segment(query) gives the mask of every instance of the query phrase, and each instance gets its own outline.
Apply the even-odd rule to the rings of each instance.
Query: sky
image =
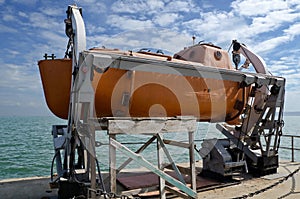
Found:
[[[37,62],[42,59],[45,53],[55,54],[57,58],[62,58],[66,49],[68,39],[65,33],[65,22],[67,6],[75,3],[83,9],[83,17],[85,22],[87,37],[87,48],[102,46],[109,48],[117,48],[125,50],[133,50],[144,47],[150,47],[164,49],[175,53],[192,44],[192,36],[196,36],[196,42],[203,41],[210,42],[227,50],[233,39],[237,39],[264,59],[270,72],[274,75],[285,77],[287,81],[285,111],[300,111],[300,4],[300,0],[235,0],[231,1],[219,0],[120,0],[112,1],[82,0],[70,1],[48,0],[0,0],[0,84],[0,116],[27,115],[52,115],[47,107],[43,93]]]

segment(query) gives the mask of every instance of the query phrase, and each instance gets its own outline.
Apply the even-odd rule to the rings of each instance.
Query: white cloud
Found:
[[[237,0],[239,1],[234,1],[231,5],[233,9],[234,16],[235,18],[240,17],[246,26],[241,29],[243,35],[245,35],[250,40],[252,40],[253,46],[260,46],[254,49],[260,52],[272,52],[278,46],[284,43],[288,42],[292,40],[294,35],[298,34],[297,31],[298,25],[292,26],[286,30],[281,30],[288,24],[293,24],[296,20],[300,18],[300,12],[299,8],[300,2],[298,1],[289,1],[277,0],[273,1],[259,0],[243,0],[245,1]],[[268,36],[272,34],[272,37]],[[273,33],[277,32],[277,34]]]
[[[28,6],[29,5],[34,5],[39,1],[37,0],[21,0],[23,1],[17,0],[11,0],[14,2],[18,4],[24,4]]]
[[[2,24],[0,24],[0,34],[1,32],[4,33],[14,33],[18,32],[17,29],[12,28]]]
[[[154,10],[156,12],[164,8],[164,2],[157,0],[144,1],[138,0],[119,0],[115,2],[114,2],[111,7],[111,10],[116,13],[130,13],[132,14],[137,13],[141,13],[145,15],[152,14],[153,14]]]
[[[163,8],[164,7],[164,3],[162,1],[158,0],[147,0],[145,5],[149,8],[147,9],[154,10],[158,10]]]
[[[91,35],[98,34],[100,34],[105,31],[105,28],[101,26],[97,26],[93,24],[89,23],[85,23],[87,33]]]
[[[201,8],[206,9],[213,9],[215,4],[214,3],[213,1],[209,0],[202,0],[201,3],[202,3]]]
[[[19,51],[7,48],[3,49],[2,48],[3,52],[5,52],[8,56],[15,57],[21,54]]]
[[[2,18],[3,20],[8,22],[11,21],[15,21],[15,16],[9,14],[5,14]]]
[[[168,29],[157,29],[148,28],[144,29],[138,29],[129,31],[125,31],[114,36],[110,35],[104,35],[92,37],[88,37],[88,43],[92,44],[92,46],[104,46],[107,48],[117,48],[123,50],[137,50],[140,48],[149,47],[161,49],[170,51],[174,53],[179,51],[184,47],[192,44],[191,35],[183,34],[174,30]]]
[[[176,13],[164,13],[160,15],[155,17],[154,20],[155,23],[161,26],[164,26],[165,27],[177,21],[180,17],[180,15]]]
[[[227,43],[234,39],[239,39],[245,41],[248,36],[247,34],[244,34],[243,29],[246,29],[247,27],[245,23],[241,18],[235,17],[232,13],[222,12],[208,12],[206,13],[201,13],[201,18],[197,19],[193,19],[182,23],[184,29],[188,29],[191,32],[197,36],[199,36],[198,40],[204,40],[207,42],[212,42],[218,45]]]
[[[293,41],[295,36],[299,35],[300,34],[299,29],[300,31],[300,23],[295,23],[297,24],[293,24],[288,28],[283,30],[283,35],[266,40],[260,43],[255,49],[256,51],[261,53],[266,52],[271,52],[278,47],[283,44]]]
[[[277,47],[282,44],[290,41],[292,39],[288,36],[282,35],[284,36],[275,37],[264,41],[259,43],[259,45],[258,45],[253,48],[255,52],[260,53],[266,52],[270,52],[271,51]]]
[[[297,72],[295,69],[286,69],[288,70],[283,70],[279,71],[282,72],[280,73],[284,75],[282,76],[288,75],[286,74],[291,74]]]
[[[271,67],[271,72],[274,73],[279,73],[279,72],[284,70],[288,70],[290,69],[288,65],[285,65],[285,64],[281,62],[281,63],[272,64],[268,67]]]
[[[281,0],[271,0],[273,1],[265,0],[237,0],[232,2],[231,6],[234,10],[234,11],[240,15],[245,16],[249,16],[247,17],[254,16],[264,16],[268,13],[275,10],[281,10],[286,9],[288,8],[288,4],[285,1]]]
[[[165,8],[166,11],[177,12],[198,12],[200,9],[192,2],[194,1],[188,0],[184,1],[180,0],[175,0],[177,1],[169,1],[171,2],[167,4]]]
[[[274,60],[275,63],[279,63],[282,64],[296,67],[300,65],[300,56],[299,58],[300,48],[295,46],[292,48],[286,49],[283,51],[279,50],[280,53]]]
[[[112,15],[107,18],[109,18],[107,22],[108,25],[115,28],[126,31],[127,30],[134,30],[138,29],[147,28],[153,27],[153,24],[151,20],[142,20],[132,19],[128,17],[124,17],[116,15]]]
[[[49,43],[53,44],[52,48],[53,47],[63,46],[61,45],[68,40],[67,37],[67,36],[59,34],[56,32],[54,32],[50,30],[45,30],[40,32],[41,37],[47,39],[46,41]]]
[[[37,71],[37,68],[32,68],[36,66],[31,66],[29,67],[25,65],[21,65],[9,64],[2,63],[1,65],[4,66],[1,73],[0,77],[0,85],[2,85],[2,89],[4,86],[6,89],[10,89],[20,91],[26,91],[31,92],[36,90],[36,88],[41,87],[36,83],[40,83],[38,77],[36,73],[33,73],[33,71]]]
[[[19,10],[18,15],[25,18],[28,18],[28,14],[24,12],[20,11]]]
[[[292,79],[296,79],[300,80],[300,73],[294,73],[292,74],[286,74],[285,76],[286,78],[291,80]]]
[[[93,17],[100,16],[104,13],[108,12],[108,9],[105,4],[106,1],[90,0],[76,0],[75,2],[78,6],[83,8],[83,17],[89,14],[85,14],[87,13],[91,14],[91,13],[95,16]],[[67,9],[66,7],[65,9]]]
[[[49,16],[53,17],[58,16],[64,16],[62,15],[66,16],[65,12],[66,10],[66,8],[60,8],[62,7],[58,8],[48,7],[43,7],[41,8],[40,9],[41,13],[42,13]]]
[[[121,0],[114,2],[111,7],[111,10],[116,13],[122,13],[139,14],[145,16],[153,15],[157,15],[158,18],[162,13],[174,12],[195,12],[199,11],[199,10],[192,0],[188,0],[184,1],[180,0],[170,1],[165,1],[165,2],[158,0]]]
[[[251,35],[258,35],[262,33],[266,33],[272,31],[274,31],[288,22],[292,22],[299,17],[300,17],[300,14],[297,13],[297,14],[290,13],[286,10],[282,11],[276,11],[269,13],[266,14],[266,16],[260,17],[254,17],[251,24],[247,30],[247,33]]]
[[[291,39],[292,39],[296,36],[300,34],[300,22],[293,24],[287,29],[283,30],[283,32],[291,37]]]
[[[288,91],[290,90],[286,91],[285,106],[285,110],[288,111],[299,111],[300,92],[299,90],[293,91]]]
[[[49,17],[44,14],[38,12],[34,12],[29,14],[29,23],[27,25],[31,27],[43,28],[48,29],[57,30],[62,27],[60,27],[60,23],[55,20],[54,19],[54,18]]]

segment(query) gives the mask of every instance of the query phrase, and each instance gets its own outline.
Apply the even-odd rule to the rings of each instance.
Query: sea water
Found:
[[[16,116],[14,117],[0,117],[0,180],[10,178],[16,178],[38,176],[46,176],[50,175],[51,164],[54,154],[52,133],[51,135],[52,125],[66,124],[66,120],[61,120],[53,116],[33,117],[22,117]],[[108,138],[105,131],[97,131],[96,136],[96,140],[100,146],[96,149],[98,161],[102,170],[108,170]],[[224,137],[215,128],[215,124],[203,123],[198,123],[198,131],[194,134],[198,150],[201,146],[201,140],[205,139],[220,138]],[[118,135],[116,139],[120,142],[125,143],[127,147],[134,151],[138,149],[144,142],[151,138],[151,136],[139,135]],[[300,135],[300,124],[299,122],[300,116],[284,116],[285,126],[282,134],[296,135]],[[188,161],[188,151],[178,147],[167,145],[174,163]],[[147,160],[155,162],[157,155],[156,145],[152,144],[145,149],[142,154]],[[180,141],[187,141],[188,137],[186,133],[172,133],[164,135],[164,138]],[[280,149],[279,153],[281,159],[291,160],[291,154],[290,150]],[[128,158],[117,151],[117,167]],[[290,138],[281,137],[281,146],[290,146]],[[300,162],[300,151],[295,151],[295,160]],[[294,147],[300,148],[300,139],[295,139]],[[133,162],[127,166],[131,168],[138,166]],[[198,155],[196,155],[196,161],[202,158]]]

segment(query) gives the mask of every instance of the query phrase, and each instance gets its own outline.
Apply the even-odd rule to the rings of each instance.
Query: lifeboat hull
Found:
[[[95,110],[98,117],[163,117],[186,116],[195,116],[200,121],[209,121],[214,122],[227,121],[234,121],[240,114],[244,107],[244,98],[245,92],[239,85],[239,83],[233,81],[176,75],[172,74],[162,74],[153,72],[137,71],[131,71],[113,68],[109,68],[106,72],[101,73],[94,72],[94,77],[92,83],[95,93]],[[63,119],[67,119],[68,115],[71,84],[72,72],[72,61],[67,59],[58,59],[56,60],[44,60],[39,62],[39,68],[43,85],[44,93],[47,104],[52,113]]]
[[[58,117],[63,119],[67,119],[68,115],[70,96],[71,87],[72,69],[72,61],[69,59],[58,59],[54,60],[43,60],[38,62],[40,74],[42,82],[44,94],[46,101],[48,107],[52,113]]]

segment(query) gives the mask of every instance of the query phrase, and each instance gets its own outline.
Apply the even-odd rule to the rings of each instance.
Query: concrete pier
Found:
[[[253,199],[283,198],[288,199],[300,199],[300,171],[295,173],[294,175],[288,178],[286,177],[295,171],[300,167],[300,162],[293,162],[281,161],[277,173],[257,178],[252,178],[254,177],[245,175],[245,179],[241,180],[241,183],[236,185],[220,188],[198,193],[198,198],[213,199],[220,198],[241,198],[244,196],[249,196],[253,194]]]
[[[18,198],[27,199],[57,198],[57,189],[55,189],[51,190],[49,184],[50,181],[50,177],[30,177],[26,178],[20,178],[10,179],[0,180],[0,198],[7,199],[14,199]]]
[[[300,171],[298,172],[300,166],[300,162],[281,161],[278,169],[278,173],[256,178],[248,174],[244,176],[235,178],[240,182],[229,186],[223,185],[210,188],[209,187],[204,191],[198,192],[198,198],[213,199],[240,198],[253,195],[253,199],[266,198],[275,198],[296,199],[300,198]],[[49,185],[50,179],[49,177],[32,177],[28,178],[24,178],[1,180],[0,183],[0,194],[1,198],[9,199],[14,198],[43,199],[53,199],[57,198],[57,189],[50,189]],[[197,164],[198,170],[200,164]],[[158,198],[155,195],[153,198]]]

